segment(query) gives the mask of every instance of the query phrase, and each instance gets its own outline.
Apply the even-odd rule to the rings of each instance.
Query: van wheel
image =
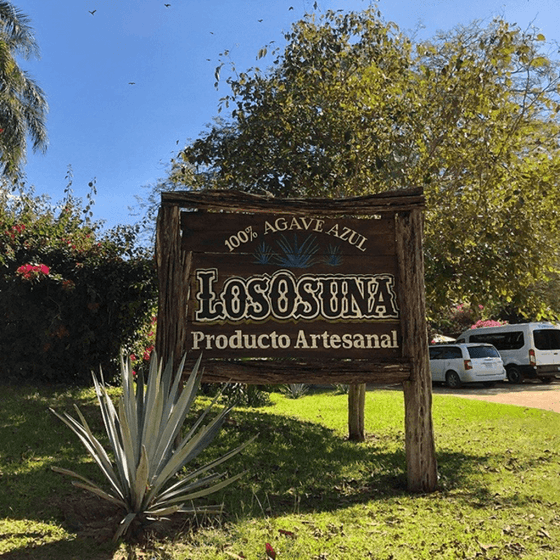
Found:
[[[514,384],[518,384],[522,383],[523,379],[523,375],[521,371],[518,367],[514,366],[510,366],[507,370],[507,377],[509,382]]]
[[[446,383],[447,387],[455,389],[455,388],[459,388],[462,386],[462,382],[458,374],[454,371],[449,371],[446,375]]]

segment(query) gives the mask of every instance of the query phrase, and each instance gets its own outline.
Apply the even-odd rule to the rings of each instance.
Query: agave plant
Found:
[[[296,399],[303,397],[307,393],[309,389],[309,385],[302,383],[292,383],[281,386],[281,392],[289,398]]]
[[[239,479],[244,473],[225,479],[225,473],[214,473],[213,469],[244,449],[252,439],[215,460],[182,476],[177,476],[183,468],[207,447],[218,432],[231,407],[225,409],[212,420],[204,423],[217,397],[207,408],[181,438],[181,431],[198,389],[202,373],[199,358],[184,386],[181,382],[185,356],[174,376],[171,362],[164,367],[153,353],[146,385],[141,371],[135,383],[130,364],[122,358],[122,394],[116,407],[105,388],[102,372],[99,379],[93,374],[95,388],[114,461],[93,434],[79,408],[74,405],[80,421],[67,414],[62,415],[51,409],[79,438],[100,468],[110,487],[107,491],[75,472],[54,466],[56,472],[78,479],[72,483],[124,509],[123,517],[113,539],[128,535],[133,522],[141,527],[150,522],[177,512],[192,513],[219,513],[222,506],[195,506],[194,501],[217,491]]]

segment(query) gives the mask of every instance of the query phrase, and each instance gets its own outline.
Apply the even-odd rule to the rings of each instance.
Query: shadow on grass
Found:
[[[109,543],[85,549],[71,539],[56,540],[51,534],[50,524],[54,523],[73,533],[75,529],[68,512],[71,505],[83,500],[85,494],[71,485],[68,478],[64,479],[50,469],[54,465],[73,469],[101,482],[94,464],[82,463],[87,457],[87,453],[74,435],[49,411],[49,407],[75,415],[72,406],[77,404],[90,422],[94,432],[102,435],[103,427],[93,392],[85,393],[80,389],[55,386],[28,386],[0,385],[2,404],[0,408],[0,519],[5,521],[0,536],[0,551],[11,541],[17,548],[1,553],[3,559],[29,559],[82,558],[86,560],[103,560],[113,558],[115,547]]]
[[[231,475],[247,470],[241,481],[207,500],[211,503],[225,503],[226,519],[331,511],[377,500],[385,500],[408,495],[403,430],[392,430],[370,435],[365,443],[355,444],[327,427],[272,413],[267,409],[260,411],[238,409],[232,414],[215,441],[188,469],[199,467],[257,434],[259,438],[240,455],[236,456],[224,467]],[[58,393],[24,389],[14,392],[0,411],[0,441],[6,442],[16,432],[8,452],[0,455],[0,517],[44,522],[53,520],[77,536],[89,554],[76,555],[76,543],[69,539],[43,545],[38,537],[34,546],[7,552],[1,557],[14,560],[32,557],[41,560],[79,556],[85,560],[105,560],[113,557],[115,549],[108,544],[90,546],[83,543],[94,542],[85,532],[73,527],[71,519],[53,505],[53,495],[59,496],[57,502],[79,500],[83,494],[50,470],[53,464],[73,469],[100,482],[101,478],[92,474],[96,468],[90,464],[81,464],[88,454],[72,433],[48,412],[48,406],[71,412],[71,404],[77,401],[96,434],[104,433],[99,411],[93,398],[77,399],[77,393]],[[501,507],[519,505],[524,496],[498,497],[485,485],[484,477],[472,475],[481,473],[481,466],[497,461],[491,455],[446,451],[437,454],[443,494],[450,491],[466,502],[482,508],[499,501]],[[8,506],[12,500],[19,500],[19,506],[9,513]],[[26,454],[32,452],[37,459],[38,469]],[[21,469],[13,468],[15,463],[21,463]]]
[[[236,487],[227,489],[221,496],[229,516],[257,516],[331,511],[373,501],[408,496],[404,432],[398,431],[367,435],[367,442],[356,444],[324,426],[269,413],[259,414],[237,410],[217,441],[217,455],[256,434],[259,438],[239,457],[229,463],[228,470],[231,474],[247,468],[247,474]],[[492,492],[485,486],[482,478],[472,474],[480,474],[481,465],[492,462],[492,458],[487,455],[448,451],[438,453],[438,471],[442,480],[438,492],[442,494],[451,490],[462,489],[464,500],[480,504],[492,498]]]
[[[87,550],[83,547],[77,547],[75,542],[66,540],[49,543],[36,545],[7,552],[1,555],[3,560],[59,560],[67,558],[80,558],[80,560],[113,560],[116,548],[110,548],[106,545],[102,546],[90,547]]]

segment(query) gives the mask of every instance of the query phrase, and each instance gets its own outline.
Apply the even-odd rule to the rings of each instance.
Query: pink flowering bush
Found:
[[[472,305],[465,303],[461,303],[440,311],[436,318],[430,321],[430,330],[429,334],[431,339],[437,334],[443,334],[455,338],[467,329],[484,326],[495,326],[507,323],[488,318],[491,313],[490,309],[482,305]]]
[[[130,359],[135,370],[136,370],[142,367],[147,371],[149,366],[151,355],[155,348],[155,336],[157,324],[157,316],[154,312],[149,322],[146,322],[142,328],[137,333],[137,338],[129,353]]]
[[[471,327],[472,329],[484,327],[489,327],[500,326],[506,324],[507,324],[507,322],[498,320],[486,319],[488,320],[479,320],[474,324]]]
[[[16,274],[19,274],[25,280],[29,280],[29,281],[42,279],[40,277],[48,276],[50,272],[50,268],[44,264],[38,265],[25,264],[21,266],[17,269]]]
[[[122,226],[104,233],[100,224],[90,222],[79,201],[70,196],[56,209],[44,200],[25,193],[8,197],[0,188],[0,352],[2,356],[0,371],[4,378],[35,378],[53,381],[90,383],[92,372],[103,368],[106,379],[118,374],[121,348],[126,352],[138,348],[137,353],[142,357],[151,344],[150,340],[140,340],[153,330],[150,319],[155,313],[157,294],[155,269],[151,252],[138,246],[135,228]]]

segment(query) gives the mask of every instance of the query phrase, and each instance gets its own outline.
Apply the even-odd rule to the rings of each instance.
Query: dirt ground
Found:
[[[515,405],[532,408],[538,408],[560,413],[560,379],[558,379],[547,385],[539,381],[526,381],[518,386],[507,382],[497,383],[493,388],[487,388],[480,384],[468,385],[454,390],[439,386],[433,386],[433,394],[450,395],[473,399],[484,400],[498,403]]]

